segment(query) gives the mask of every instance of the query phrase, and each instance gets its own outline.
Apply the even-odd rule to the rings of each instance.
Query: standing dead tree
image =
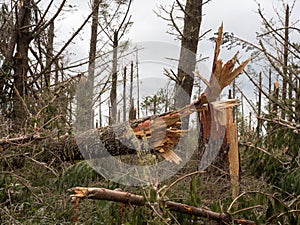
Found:
[[[132,1],[132,0],[124,1],[114,1],[110,2],[102,1],[102,7],[101,11],[102,15],[100,18],[99,24],[106,37],[113,48],[112,53],[112,60],[111,79],[110,102],[110,114],[109,123],[112,124],[117,121],[117,111],[118,113],[117,104],[117,94],[118,76],[118,72],[119,54],[121,46],[121,41],[123,37],[126,33],[130,27],[131,23],[131,17],[129,13]],[[109,12],[110,8],[115,7],[116,7],[115,11],[112,13]],[[126,7],[124,13],[120,10],[122,6]]]

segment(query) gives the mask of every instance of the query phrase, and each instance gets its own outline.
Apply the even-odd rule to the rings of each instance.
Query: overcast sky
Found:
[[[258,2],[268,18],[272,17],[276,18],[274,11],[282,12],[282,0],[213,0],[203,7],[203,16],[200,33],[203,33],[210,29],[212,30],[203,40],[199,42],[198,53],[205,57],[210,57],[207,61],[198,68],[203,75],[209,76],[209,71],[211,67],[211,61],[213,54],[214,44],[206,39],[213,36],[222,22],[224,25],[224,31],[233,32],[235,35],[251,42],[256,42],[256,34],[262,27],[260,18],[257,12]],[[164,48],[158,47],[162,45],[156,43],[158,42],[165,43],[166,48],[172,49],[168,52],[174,54],[174,58],[179,57],[173,52],[179,51],[180,42],[175,40],[174,37],[165,32],[169,29],[166,21],[156,16],[153,10],[158,11],[160,4],[168,8],[173,2],[173,0],[134,0],[131,11],[133,24],[127,36],[133,42],[152,42],[156,53],[151,57],[151,60],[159,56],[155,55],[161,53],[161,57],[166,57]],[[90,11],[90,5],[88,1],[76,0],[71,0],[69,4],[75,6],[76,11],[69,13],[65,12],[64,20],[59,23],[57,36],[63,35],[66,41],[68,36],[71,36],[72,32],[79,27],[84,19]],[[90,26],[88,25],[81,35],[69,49],[70,53],[69,55],[71,62],[75,59],[80,59],[88,56],[88,50],[90,35]],[[164,63],[153,62],[155,63],[145,63],[140,66],[140,74],[141,78],[158,77],[162,76],[162,68],[167,65]],[[248,78],[242,77],[241,82],[241,88],[251,90],[251,98],[254,98],[253,89],[249,84]],[[298,1],[293,11],[292,17],[291,21],[296,21],[300,17],[295,13],[300,12],[300,6]],[[225,61],[234,53],[222,48],[221,53],[221,58]],[[240,58],[244,59],[248,57],[241,53]],[[285,0],[286,3],[292,4],[293,0]],[[176,67],[173,61],[169,67]],[[164,82],[154,81],[157,85]],[[143,83],[150,84],[148,81]]]
[[[207,38],[212,37],[214,32],[216,32],[222,21],[224,25],[224,31],[232,32],[237,36],[255,43],[256,32],[260,31],[261,23],[257,10],[259,2],[264,11],[270,18],[275,15],[274,10],[280,10],[283,0],[213,0],[203,7],[203,16],[200,33],[203,33],[210,29],[213,30],[205,36]],[[173,0],[133,0],[131,11],[133,24],[127,36],[133,42],[155,41],[166,42],[175,45],[180,45],[180,41],[175,41],[173,37],[165,32],[169,29],[166,21],[156,16],[153,10],[158,11],[160,4],[168,8],[173,2]],[[63,20],[59,23],[57,28],[58,34],[58,39],[61,39],[60,34],[66,38],[79,26],[90,11],[90,1],[72,0],[68,2],[76,8],[76,11],[69,13],[66,12]],[[88,48],[90,36],[90,28],[88,24],[85,30],[81,34],[81,39],[77,39],[75,43],[76,45],[73,58],[78,58],[88,55]],[[199,54],[211,58],[214,44],[205,40],[199,42]],[[299,16],[295,13],[300,11],[300,2],[296,3],[292,20],[297,20]],[[284,2],[291,4],[294,0],[284,0]]]

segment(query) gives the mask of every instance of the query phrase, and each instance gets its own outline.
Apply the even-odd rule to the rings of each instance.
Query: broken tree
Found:
[[[248,59],[235,68],[237,54],[231,59],[223,65],[223,61],[219,59],[220,48],[222,41],[222,31],[223,27],[221,26],[218,31],[218,36],[215,40],[216,44],[211,76],[209,81],[206,81],[201,75],[197,74],[207,85],[205,92],[196,100],[190,104],[183,107],[177,110],[159,115],[132,121],[125,123],[119,124],[97,129],[97,135],[89,135],[96,130],[80,133],[77,137],[77,141],[80,149],[83,149],[87,154],[89,159],[100,157],[102,153],[99,149],[99,145],[93,145],[101,140],[101,144],[108,153],[112,155],[116,155],[133,154],[142,149],[145,139],[149,141],[151,151],[157,152],[165,158],[165,159],[179,164],[182,159],[172,151],[173,147],[177,145],[180,138],[184,136],[187,131],[182,129],[181,124],[181,120],[186,117],[195,112],[200,113],[200,122],[202,129],[202,142],[206,143],[209,138],[219,138],[218,133],[214,134],[210,131],[214,130],[218,131],[218,127],[227,125],[220,118],[222,114],[226,115],[226,111],[222,111],[227,108],[231,108],[236,104],[236,100],[227,100],[214,103],[217,99],[224,88],[228,86],[243,70],[250,60]],[[229,144],[225,138],[223,146]],[[222,142],[224,138],[221,134]]]
[[[143,140],[150,140],[150,150],[158,153],[168,160],[180,164],[181,158],[172,151],[173,147],[178,144],[179,139],[185,135],[187,131],[181,129],[181,119],[195,112],[201,112],[200,122],[203,130],[202,142],[206,143],[211,134],[211,130],[220,125],[217,118],[212,118],[212,110],[214,107],[216,111],[232,107],[236,104],[236,100],[227,100],[218,102],[215,108],[213,103],[218,97],[222,90],[232,82],[243,70],[250,59],[243,62],[235,69],[234,68],[237,58],[237,54],[231,59],[223,65],[222,60],[218,59],[220,48],[222,41],[222,25],[218,32],[218,36],[215,40],[216,44],[211,76],[208,82],[202,76],[198,74],[207,85],[205,92],[196,100],[190,104],[183,107],[177,110],[159,115],[136,120],[125,123],[89,130],[78,134],[75,141],[74,136],[70,135],[63,136],[58,139],[52,139],[50,148],[57,149],[57,153],[63,159],[78,158],[81,154],[79,150],[84,149],[90,159],[100,157],[108,153],[113,156],[131,154],[136,154],[139,149],[143,148]],[[40,136],[33,134],[23,138],[29,140],[42,139]],[[0,145],[11,143],[9,139],[0,140]],[[99,146],[94,144],[100,142],[106,149],[99,149]],[[125,146],[124,141],[120,141],[119,136],[126,140]],[[18,139],[14,139],[22,142],[22,138]],[[62,148],[68,151],[61,151]],[[97,133],[97,135],[90,135]],[[103,150],[106,152],[101,152]]]

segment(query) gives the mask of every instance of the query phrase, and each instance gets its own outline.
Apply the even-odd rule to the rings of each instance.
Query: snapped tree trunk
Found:
[[[80,155],[79,149],[85,152],[88,159],[96,158],[104,156],[108,153],[111,155],[116,155],[135,154],[144,147],[143,139],[149,140],[150,146],[150,150],[158,153],[167,160],[179,164],[182,159],[172,151],[173,147],[177,145],[181,137],[185,136],[186,132],[181,126],[182,120],[187,117],[192,113],[201,112],[201,124],[204,130],[203,131],[204,138],[203,143],[207,141],[204,139],[211,135],[210,130],[212,126],[217,126],[217,122],[211,116],[207,109],[208,104],[213,105],[212,101],[215,101],[223,89],[227,86],[239,75],[250,60],[250,59],[243,61],[235,70],[234,67],[236,61],[237,55],[223,65],[222,61],[218,58],[222,36],[222,28],[221,26],[216,43],[215,55],[212,76],[209,82],[207,81],[208,88],[201,94],[198,99],[187,105],[179,109],[159,115],[136,120],[121,124],[116,124],[106,127],[80,132],[80,125],[76,141],[74,137],[70,135],[64,136],[57,140],[53,140],[48,148],[53,148],[61,158],[69,158]],[[217,110],[221,110],[232,107],[237,104],[235,98],[217,102],[216,106],[209,107]],[[1,145],[8,144],[10,140],[3,140]],[[35,140],[34,136],[25,138],[28,140]],[[68,151],[62,151],[63,148]]]

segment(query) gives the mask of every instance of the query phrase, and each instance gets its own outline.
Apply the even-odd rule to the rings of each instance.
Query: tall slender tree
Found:
[[[195,70],[197,49],[198,47],[200,28],[202,17],[202,0],[187,0],[186,3],[185,8],[179,3],[184,13],[184,25],[182,34],[181,39],[181,47],[179,60],[178,67],[176,87],[175,94],[175,107],[182,107],[190,102],[190,98],[192,93],[194,78],[193,71]]]
[[[99,24],[104,32],[107,38],[108,38],[113,49],[112,67],[111,74],[111,81],[110,100],[110,104],[111,108],[110,113],[110,123],[114,123],[117,118],[117,92],[118,70],[118,51],[120,47],[120,42],[130,26],[131,22],[131,16],[129,15],[129,11],[131,6],[132,0],[124,1],[115,1],[116,5],[111,3],[115,2],[113,1],[109,3],[103,1],[102,12],[102,18],[100,18]],[[126,7],[125,12],[121,10],[121,6]],[[113,13],[109,12],[109,10],[113,10]]]
[[[13,86],[13,109],[12,118],[14,122],[13,125],[13,130],[18,130],[23,127],[28,116],[29,116],[27,107],[25,101],[26,101],[27,85],[27,75],[29,68],[28,61],[28,57],[29,45],[33,38],[29,28],[31,24],[31,10],[32,6],[31,1],[26,0],[21,2],[20,7],[17,17],[16,24],[16,43],[15,41],[16,48],[16,52],[14,56],[13,67],[14,72],[13,79],[14,79]]]
[[[87,124],[87,128],[93,128],[94,120],[94,112],[93,108],[94,104],[94,90],[95,70],[95,63],[96,57],[97,41],[98,25],[99,9],[101,1],[102,0],[93,0],[93,4],[92,8],[93,12],[91,30],[90,48],[89,53],[89,62],[88,69],[89,67],[88,73],[87,86],[86,90],[88,91],[89,95],[86,101],[88,101],[87,107],[87,113],[88,119]]]
[[[284,104],[286,104],[287,90],[288,81],[289,77],[288,73],[288,65],[289,49],[288,51],[289,45],[289,7],[290,6],[286,5],[285,14],[284,34],[283,47],[283,54],[282,73],[283,77],[282,88],[282,100]],[[292,96],[292,89],[290,84],[289,86],[288,96],[291,100]],[[285,119],[286,116],[284,115],[287,113],[283,109],[281,115],[282,119]],[[292,76],[290,77],[291,79],[292,77]]]

